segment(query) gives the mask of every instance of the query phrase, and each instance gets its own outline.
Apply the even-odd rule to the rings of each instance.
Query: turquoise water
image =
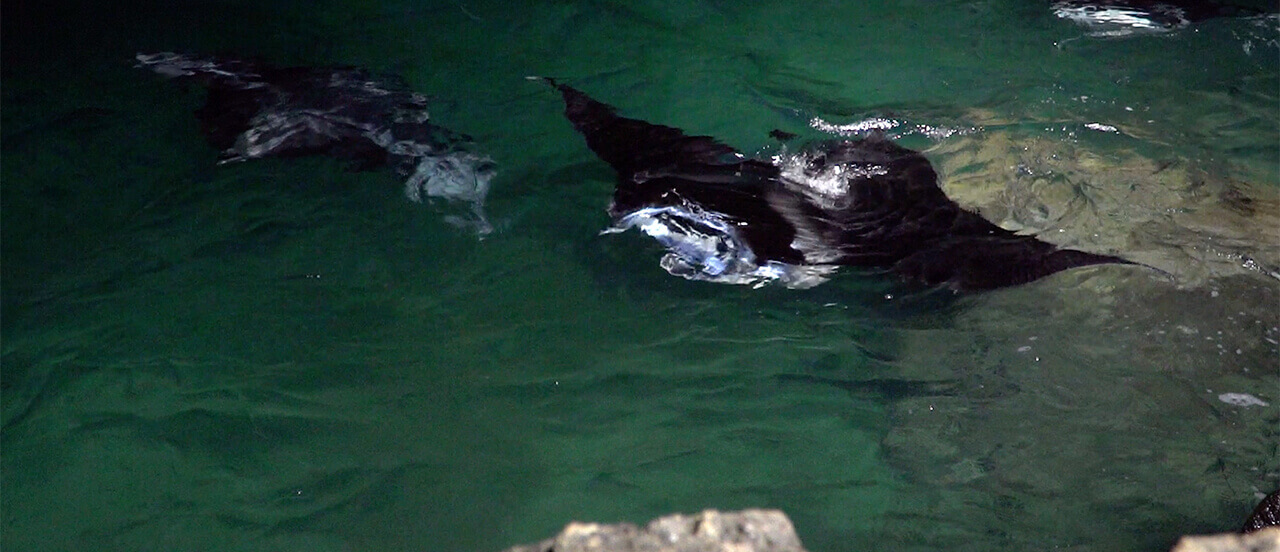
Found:
[[[641,522],[667,512],[768,507],[786,510],[810,550],[1163,550],[1181,533],[1235,529],[1259,496],[1280,482],[1280,76],[1280,25],[1274,17],[1212,21],[1161,36],[1094,38],[1033,2],[888,0],[875,2],[565,1],[523,5],[468,0],[431,5],[407,2],[69,4],[6,4],[4,18],[2,152],[3,416],[0,468],[4,548],[15,550],[493,550],[550,536],[571,519]],[[522,78],[531,73],[559,77],[634,116],[717,136],[747,152],[776,152],[769,129],[822,138],[812,119],[840,126],[878,116],[900,123],[889,133],[930,157],[952,197],[1001,224],[1068,245],[1129,256],[1171,273],[1109,267],[1072,271],[1019,288],[960,297],[907,290],[878,277],[846,272],[814,290],[753,289],[684,281],[661,272],[659,246],[633,234],[600,236],[614,177],[563,120],[557,97]],[[411,204],[390,173],[356,173],[324,158],[218,165],[192,114],[203,96],[131,67],[135,52],[163,50],[252,54],[283,64],[354,64],[399,74],[432,99],[437,122],[467,135],[500,166],[486,208],[497,231],[483,238],[447,223],[448,206]],[[1269,405],[1237,407],[1218,396],[1245,393]]]

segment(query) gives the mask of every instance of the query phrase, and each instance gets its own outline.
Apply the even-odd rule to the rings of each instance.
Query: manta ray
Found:
[[[470,205],[473,220],[454,221],[476,227],[482,234],[491,230],[482,208],[496,165],[489,159],[470,150],[470,138],[430,123],[426,97],[410,90],[402,80],[393,76],[375,75],[359,67],[278,67],[257,60],[212,56],[196,56],[165,52],[136,55],[137,65],[173,79],[201,84],[209,90],[204,104],[196,113],[209,143],[220,150],[220,164],[260,158],[325,155],[352,162],[355,169],[366,170],[390,166],[405,178],[405,194],[413,202],[436,197]]]
[[[1267,12],[1259,7],[1202,0],[1056,0],[1051,5],[1051,10],[1056,17],[1072,21],[1089,29],[1091,35],[1112,37],[1162,33],[1184,28],[1194,23],[1217,17],[1244,17],[1261,15]]]
[[[822,284],[840,265],[885,270],[911,282],[961,291],[986,290],[1022,284],[1071,268],[1108,263],[1135,264],[1118,257],[1060,248],[1036,238],[1006,230],[959,206],[940,190],[937,175],[926,158],[877,134],[859,139],[820,142],[792,156],[778,156],[770,160],[750,158],[709,136],[691,136],[679,129],[618,115],[616,109],[553,79],[529,77],[547,82],[562,94],[567,119],[584,138],[588,147],[618,174],[609,214],[613,221],[608,233],[637,228],[667,247],[660,265],[672,274],[695,280],[759,286],[773,281],[797,289]]]

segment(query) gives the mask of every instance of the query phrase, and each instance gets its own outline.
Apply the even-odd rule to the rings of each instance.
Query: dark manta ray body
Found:
[[[679,129],[618,116],[614,109],[573,88],[548,80],[564,97],[567,118],[585,138],[589,148],[618,172],[618,181],[610,211],[616,232],[637,227],[669,249],[661,265],[670,272],[690,279],[758,285],[775,280],[790,287],[806,288],[822,282],[840,265],[888,269],[910,281],[967,291],[1022,284],[1068,268],[1105,263],[1129,263],[1119,258],[1059,248],[1042,241],[1005,230],[953,203],[939,188],[934,170],[922,155],[877,136],[856,140],[825,142],[796,156],[768,161],[749,158],[708,136],[688,136]]]
[[[221,150],[221,163],[266,157],[281,157],[320,154],[350,160],[363,170],[392,165],[405,179],[405,194],[416,202],[432,196],[470,204],[475,220],[467,221],[485,233],[489,228],[481,207],[495,170],[493,162],[466,149],[470,139],[429,122],[426,97],[413,92],[395,76],[374,76],[358,67],[277,67],[257,61],[233,58],[191,56],[167,52],[137,55],[138,65],[170,78],[196,82],[209,89],[205,105],[196,112],[210,143]]]

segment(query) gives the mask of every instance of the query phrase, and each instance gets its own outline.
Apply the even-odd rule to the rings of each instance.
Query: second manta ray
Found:
[[[358,67],[278,67],[256,60],[162,52],[137,55],[138,66],[177,80],[203,84],[208,90],[204,105],[197,113],[209,142],[221,150],[221,163],[271,157],[282,157],[320,154],[355,162],[358,169],[370,169],[390,165],[405,177],[405,196],[418,203],[428,198],[440,198],[470,205],[474,220],[451,218],[457,224],[474,227],[483,235],[491,230],[482,206],[494,173],[494,162],[469,150],[470,139],[430,122],[426,96],[413,92],[397,76],[378,76]]]
[[[909,281],[959,290],[982,290],[1022,284],[1070,268],[1107,263],[1134,264],[1120,258],[1067,249],[1006,230],[955,204],[938,186],[936,173],[922,154],[897,145],[880,136],[820,143],[791,158],[769,161],[750,158],[708,136],[689,136],[679,129],[618,116],[614,107],[597,101],[571,87],[542,78],[561,92],[566,106],[565,115],[586,140],[588,147],[619,174],[610,212],[615,232],[637,227],[669,249],[660,264],[670,273],[694,280],[755,285],[776,281],[791,288],[807,288],[824,282],[839,265],[887,269]]]
[[[1187,27],[1196,22],[1219,17],[1250,17],[1268,13],[1259,7],[1203,0],[1055,0],[1050,7],[1056,17],[1072,21],[1089,29],[1090,35],[1105,37],[1121,37],[1134,35],[1163,33]]]

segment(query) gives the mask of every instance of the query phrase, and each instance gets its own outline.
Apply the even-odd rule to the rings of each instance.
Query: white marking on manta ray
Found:
[[[228,163],[269,156],[292,140],[302,141],[313,135],[337,135],[337,127],[350,127],[393,154],[417,160],[404,184],[405,197],[416,203],[422,203],[430,198],[439,198],[469,204],[475,219],[471,221],[451,216],[447,221],[458,226],[474,226],[479,235],[486,235],[494,230],[484,213],[483,205],[495,173],[493,159],[467,151],[446,151],[429,144],[411,140],[396,140],[389,129],[363,123],[342,115],[340,107],[330,110],[296,109],[263,112],[254,118],[249,129],[238,137],[232,154],[219,163]],[[397,121],[425,122],[426,114],[398,114]]]
[[[1137,264],[1118,257],[1056,247],[1050,243],[1004,229],[949,200],[938,185],[936,174],[923,154],[889,142],[886,136],[876,135],[864,140],[827,140],[816,144],[803,176],[782,177],[783,167],[758,160],[742,161],[743,154],[709,136],[687,135],[683,130],[619,116],[616,109],[554,79],[542,79],[562,95],[566,117],[600,159],[613,167],[618,177],[609,211],[615,224],[605,233],[637,228],[667,248],[663,269],[688,279],[757,285],[780,278],[790,287],[806,287],[822,280],[839,264],[888,271],[910,282],[960,291],[978,291],[1024,284],[1070,268],[1100,264]],[[814,202],[837,201],[835,210]],[[849,179],[845,184],[833,180],[836,175]]]
[[[440,198],[468,203],[476,220],[468,220],[452,216],[446,218],[447,222],[461,227],[474,226],[481,236],[493,232],[493,227],[487,219],[483,207],[484,200],[490,188],[490,181],[495,175],[493,160],[467,151],[456,151],[441,155],[434,155],[423,152],[419,156],[420,160],[405,183],[405,196],[417,204],[429,198]],[[398,142],[387,149],[394,152],[402,147],[402,143]]]
[[[1094,5],[1071,0],[1054,2],[1051,7],[1053,14],[1059,18],[1066,19],[1094,30],[1090,35],[1102,37],[1113,37],[1126,36],[1141,32],[1156,33],[1166,32],[1188,26],[1190,22],[1184,10],[1175,6],[1155,4],[1150,11],[1119,5]]]
[[[1108,25],[1123,26],[1141,29],[1161,29],[1166,27],[1147,18],[1147,13],[1143,11],[1120,8],[1066,7],[1058,7],[1054,13],[1059,17],[1089,26],[1100,25]]]
[[[850,181],[854,179],[865,179],[888,174],[888,168],[881,165],[869,163],[852,163],[827,165],[813,171],[813,155],[805,154],[784,154],[772,156],[771,162],[779,168],[781,182],[789,189],[803,194],[807,201],[826,211],[837,211],[846,207],[855,199],[850,196]],[[831,240],[806,220],[800,218],[792,221],[796,233],[790,246],[805,256],[806,262],[814,264],[830,264],[840,259],[845,253],[831,244]]]
[[[824,166],[816,171],[812,170],[812,156],[802,153],[793,155],[780,154],[774,156],[771,160],[775,166],[779,167],[782,180],[791,189],[802,192],[822,207],[828,209],[837,209],[848,204],[849,185],[850,179],[864,179],[888,174],[888,168],[881,165],[868,163],[835,164]]]
[[[775,281],[791,289],[806,289],[826,282],[838,267],[830,265],[795,265],[773,261],[761,263],[749,246],[738,234],[733,225],[719,213],[709,212],[692,205],[679,206],[647,207],[623,215],[601,234],[618,233],[633,228],[637,228],[663,245],[669,252],[660,260],[660,266],[670,274],[691,280],[752,286],[758,288]]]
[[[825,282],[839,267],[833,264],[843,253],[830,245],[829,241],[805,224],[797,224],[791,247],[804,255],[807,265],[796,265],[774,261],[760,262],[752,249],[738,233],[733,222],[721,214],[707,211],[691,204],[678,206],[647,207],[622,215],[603,233],[616,233],[635,228],[661,243],[668,251],[659,264],[668,272],[687,279],[759,287],[773,281],[794,289],[809,288]],[[780,169],[781,182],[790,189],[803,194],[809,201],[823,209],[836,210],[848,205],[851,180],[889,174],[883,165],[854,163],[834,164],[814,169],[813,155],[801,154],[778,154],[770,160]]]
[[[140,66],[150,68],[159,74],[169,78],[187,76],[193,76],[199,73],[206,73],[225,78],[246,88],[263,88],[265,84],[257,82],[248,81],[244,78],[257,79],[262,76],[255,73],[239,73],[222,69],[217,62],[204,59],[191,58],[172,52],[162,52],[154,54],[147,54],[139,53],[135,57]]]
[[[279,153],[323,146],[329,141],[363,137],[392,155],[389,164],[407,177],[403,187],[407,198],[418,203],[436,198],[469,204],[473,219],[452,216],[445,220],[459,227],[474,227],[481,236],[493,231],[482,206],[496,172],[494,160],[431,136],[426,96],[389,83],[367,78],[364,71],[351,68],[318,68],[313,71],[330,71],[322,84],[306,83],[312,93],[289,99],[291,92],[275,90],[287,99],[260,102],[259,109],[231,146],[222,152],[219,164],[272,156]],[[229,58],[190,56],[169,52],[136,55],[137,64],[167,77],[200,77],[210,87],[239,91],[268,89],[278,86],[270,77],[271,70],[256,62]],[[409,126],[410,130],[397,137],[396,126]],[[320,73],[310,72],[308,78]]]

